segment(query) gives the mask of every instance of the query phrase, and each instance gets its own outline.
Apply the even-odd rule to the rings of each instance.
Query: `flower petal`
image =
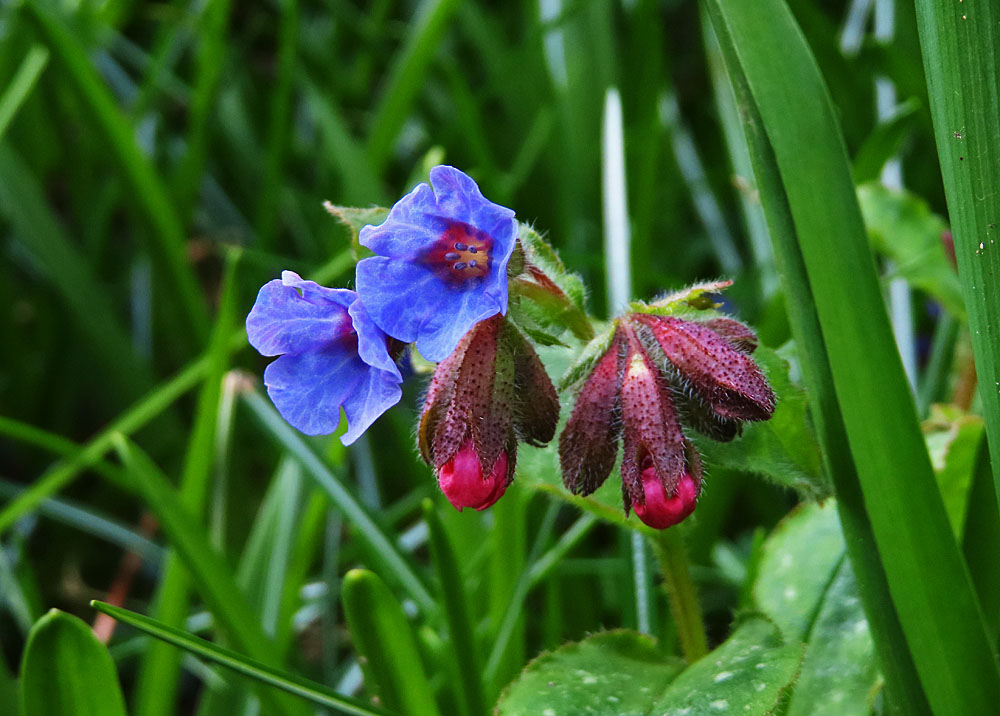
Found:
[[[403,380],[398,367],[389,354],[387,347],[387,336],[376,324],[371,318],[362,302],[358,298],[349,306],[348,311],[358,338],[358,353],[361,359],[369,365],[387,372],[395,378],[397,382]]]
[[[271,356],[287,353],[302,353],[320,348],[335,339],[350,326],[347,309],[357,296],[350,290],[325,288],[311,281],[305,281],[291,271],[285,271],[282,280],[271,280],[260,289],[255,303],[246,320],[246,327],[249,343],[263,355]]]
[[[349,430],[340,438],[343,445],[350,445],[361,436],[368,427],[389,408],[399,402],[402,393],[398,368],[395,373],[368,366],[366,377],[356,385],[355,389],[349,394],[343,405],[348,422]]]
[[[340,408],[353,392],[360,389],[372,368],[360,360],[355,353],[337,344],[331,344],[327,348],[298,355],[284,355],[265,368],[264,379],[271,400],[287,422],[307,435],[329,434],[335,432],[340,422]]]
[[[416,341],[419,352],[428,360],[438,362],[447,357],[454,349],[463,335],[476,323],[497,314],[506,312],[506,282],[491,292],[469,291],[444,283],[424,267],[386,257],[369,257],[358,263],[356,271],[356,283],[359,293],[364,296],[364,304],[367,312],[378,326],[388,334],[404,342]],[[503,297],[502,304],[497,294]]]

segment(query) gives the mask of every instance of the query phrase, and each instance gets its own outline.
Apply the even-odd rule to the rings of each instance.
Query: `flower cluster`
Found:
[[[775,408],[775,397],[761,371],[747,355],[756,347],[756,337],[747,327],[732,319],[720,318],[699,322],[652,314],[632,313],[617,321],[610,343],[584,382],[575,407],[558,443],[564,482],[573,493],[587,495],[598,489],[615,465],[619,439],[624,443],[621,469],[624,507],[633,510],[644,523],[660,530],[680,522],[694,510],[702,485],[701,457],[682,431],[681,418],[695,429],[718,440],[731,440],[739,433],[743,421],[767,420]]]
[[[344,412],[349,426],[341,441],[349,445],[401,397],[402,376],[396,361],[409,343],[437,366],[424,401],[418,431],[419,454],[436,472],[443,494],[457,508],[485,509],[498,501],[513,479],[519,441],[540,447],[555,438],[560,411],[559,398],[541,360],[521,330],[508,317],[508,274],[524,308],[517,318],[529,336],[559,343],[539,329],[559,322],[576,337],[587,341],[594,333],[583,309],[582,286],[575,290],[554,254],[515,221],[513,211],[486,200],[473,180],[453,167],[439,166],[430,171],[430,184],[421,184],[394,205],[381,225],[360,228],[358,241],[374,253],[356,265],[356,290],[326,288],[288,271],[263,286],[246,321],[248,340],[262,355],[279,357],[263,372],[268,393],[282,417],[307,435],[334,433]],[[750,355],[757,339],[745,325],[731,319],[687,320],[650,309],[617,318],[608,342],[582,382],[574,408],[559,441],[559,457],[566,487],[585,496],[598,488],[612,471],[622,441],[623,506],[653,528],[667,528],[694,511],[703,482],[700,456],[681,428],[683,424],[719,440],[733,440],[744,422],[769,419],[776,398]]]
[[[325,288],[287,271],[261,289],[246,322],[249,341],[263,356],[282,356],[266,368],[264,380],[273,403],[288,422],[306,434],[329,434],[338,428],[342,407],[350,427],[342,439],[345,445],[355,441],[382,413],[401,399],[401,375],[388,351],[392,340],[413,343],[426,359],[439,362],[450,354],[473,324],[507,311],[507,265],[515,245],[517,228],[513,211],[487,201],[471,178],[451,166],[437,166],[429,172],[433,188],[423,183],[394,205],[383,224],[362,229],[359,241],[378,255],[360,261],[356,270],[356,291]]]

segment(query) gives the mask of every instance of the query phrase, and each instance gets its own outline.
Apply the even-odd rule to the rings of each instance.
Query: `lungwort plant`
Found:
[[[362,3],[109,3],[0,3],[0,228],[5,249],[0,384],[0,713],[27,716],[307,715],[410,716],[961,716],[994,713],[1000,700],[1000,447],[1000,10],[991,2],[756,0],[463,3],[456,0]]]

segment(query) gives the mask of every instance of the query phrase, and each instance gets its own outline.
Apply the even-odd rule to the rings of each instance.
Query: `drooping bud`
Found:
[[[418,443],[422,457],[437,473],[442,490],[455,508],[472,507],[478,510],[487,508],[503,495],[514,475],[518,437],[536,445],[550,440],[554,434],[559,413],[558,398],[534,350],[515,328],[498,315],[478,323],[463,337],[454,351],[436,369],[426,396],[418,430]]]
[[[480,511],[493,505],[505,492],[508,484],[507,473],[507,456],[505,450],[501,452],[488,476],[484,477],[479,458],[470,439],[462,447],[455,455],[437,470],[439,484],[443,493],[452,505],[461,512],[464,507],[470,507]]]
[[[680,478],[674,496],[669,496],[654,467],[651,465],[642,471],[641,476],[645,502],[634,502],[632,508],[642,522],[656,529],[664,529],[679,523],[692,513],[696,506],[699,493],[699,488],[692,476],[686,472]]]
[[[624,450],[622,463],[623,495],[626,512],[632,507],[643,521],[653,527],[664,528],[677,523],[693,511],[701,485],[700,463],[693,449],[689,449],[676,415],[669,389],[660,376],[655,364],[642,345],[632,328],[626,324],[628,351],[621,392]]]
[[[560,436],[559,453],[562,474],[565,485],[572,493],[587,495],[597,490],[613,469],[617,454],[617,446],[621,435],[619,394],[621,389],[621,374],[624,361],[624,335],[617,330],[608,348],[596,364],[580,391],[572,414]]]
[[[762,372],[747,355],[706,324],[683,320],[675,317],[645,314],[630,314],[633,321],[648,327],[667,360],[668,377],[683,393],[699,400],[720,419],[719,424],[728,428],[728,421],[756,421],[769,419],[774,410],[776,399]],[[735,331],[731,325],[724,328],[731,335]]]

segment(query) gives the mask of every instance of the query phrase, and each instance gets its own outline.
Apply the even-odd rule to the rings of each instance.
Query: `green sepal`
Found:
[[[607,328],[596,335],[584,348],[577,359],[568,369],[556,385],[557,389],[561,392],[571,388],[591,374],[594,367],[610,346],[618,322],[613,322]]]
[[[336,206],[329,202],[325,202],[324,207],[329,214],[348,229],[351,243],[352,252],[356,261],[375,255],[372,251],[360,244],[359,239],[360,230],[366,225],[381,225],[388,217],[389,209],[382,207],[372,207],[364,208]]]

